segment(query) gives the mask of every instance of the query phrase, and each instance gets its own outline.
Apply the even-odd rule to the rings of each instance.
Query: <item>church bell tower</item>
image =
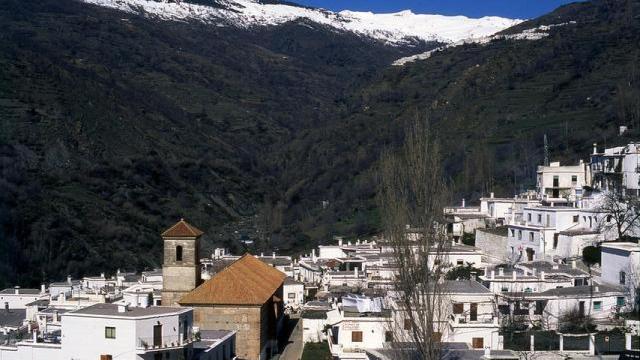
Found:
[[[172,306],[177,305],[180,298],[194,289],[201,283],[201,271],[199,261],[199,240],[203,232],[182,219],[161,234],[164,246],[162,306]]]

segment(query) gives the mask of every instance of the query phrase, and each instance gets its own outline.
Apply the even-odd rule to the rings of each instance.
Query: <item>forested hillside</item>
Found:
[[[638,127],[640,116],[638,70],[640,41],[638,1],[605,1],[568,5],[549,15],[506,31],[515,33],[544,24],[565,24],[551,29],[548,37],[538,40],[504,40],[454,47],[434,54],[431,58],[399,67],[389,66],[396,59],[430,49],[433,43],[404,49],[299,21],[254,32],[221,27],[147,19],[69,0],[20,1],[8,0],[0,5],[0,287],[86,274],[87,269],[140,269],[161,266],[159,232],[182,216],[206,231],[205,246],[224,245],[235,251],[271,249],[298,251],[329,240],[332,234],[363,236],[377,231],[375,166],[381,150],[399,144],[405,121],[417,117],[430,119],[447,152],[446,168],[456,189],[451,200],[470,199],[491,191],[507,196],[534,182],[535,164],[542,160],[542,136],[547,133],[553,157],[569,162],[585,156],[594,140],[606,146],[630,139],[615,136],[618,124]],[[239,242],[242,237],[256,239],[256,248],[243,248]]]

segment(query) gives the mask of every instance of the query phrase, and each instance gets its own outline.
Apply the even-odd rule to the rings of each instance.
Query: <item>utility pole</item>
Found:
[[[549,146],[547,136],[548,135],[544,134],[544,166],[549,166]]]

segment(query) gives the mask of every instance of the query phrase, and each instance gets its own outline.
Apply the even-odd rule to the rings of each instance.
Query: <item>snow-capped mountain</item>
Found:
[[[197,21],[224,26],[236,26],[244,28],[279,25],[291,21],[305,19],[343,31],[352,32],[392,44],[403,44],[413,39],[446,43],[453,43],[461,40],[486,37],[519,23],[523,20],[497,17],[486,17],[475,19],[462,16],[448,16],[424,14],[415,14],[408,10],[396,13],[382,14],[348,11],[335,12],[286,4],[266,4],[253,0],[217,0],[214,6],[199,5],[185,2],[172,2],[148,0],[79,0],[84,2],[165,20],[184,21]]]

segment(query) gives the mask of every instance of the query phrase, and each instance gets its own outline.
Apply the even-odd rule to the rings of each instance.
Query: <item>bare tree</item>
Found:
[[[421,359],[436,359],[441,356],[440,337],[445,329],[446,319],[449,315],[443,291],[444,270],[441,265],[445,263],[444,256],[449,245],[441,225],[444,217],[443,208],[448,197],[448,188],[443,175],[440,146],[428,123],[417,120],[405,129],[405,143],[398,152],[387,151],[382,155],[380,171],[381,175],[379,197],[385,232],[385,238],[393,249],[393,257],[398,269],[395,285],[398,305],[404,317],[394,332],[395,341],[412,342]],[[409,235],[407,224],[413,226]]]
[[[600,220],[598,225],[601,229],[610,231],[612,230],[616,232],[618,239],[622,238],[626,235],[632,234],[636,229],[640,227],[640,200],[635,197],[620,194],[616,192],[603,192],[600,205],[596,208],[598,212],[604,215]]]

